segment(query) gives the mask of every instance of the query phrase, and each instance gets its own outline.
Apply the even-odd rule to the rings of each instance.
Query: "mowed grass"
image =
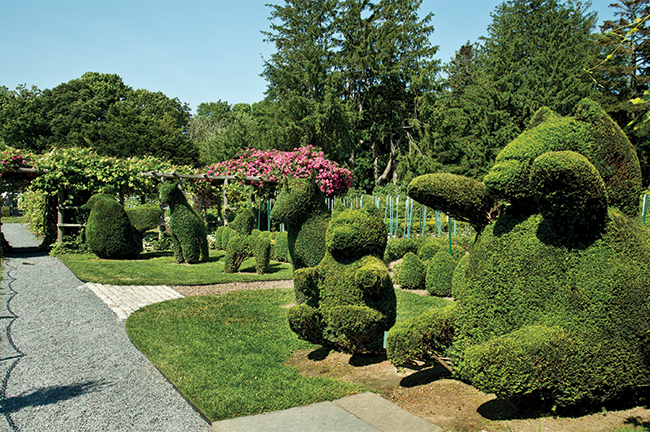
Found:
[[[288,305],[294,302],[294,294],[292,289],[272,289],[266,290],[233,292],[224,295],[188,297],[147,306],[133,313],[126,321],[127,331],[134,344],[212,421],[290,408],[335,399],[367,390],[360,386],[327,378],[301,376],[296,369],[283,364],[294,351],[319,348],[299,339],[289,328],[286,316]],[[449,303],[443,300],[420,296],[410,293],[398,292],[400,319]]]
[[[93,254],[63,254],[58,256],[80,280],[89,282],[118,285],[204,285],[231,282],[292,279],[292,266],[286,263],[271,262],[269,274],[257,275],[255,271],[255,261],[253,257],[244,261],[238,273],[223,273],[225,252],[211,250],[208,262],[189,265],[176,263],[172,252],[153,252],[140,254],[137,259],[129,260],[113,260],[99,259]]]

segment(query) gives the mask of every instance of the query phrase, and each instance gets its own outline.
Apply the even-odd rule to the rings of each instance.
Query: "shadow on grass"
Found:
[[[26,394],[10,397],[3,400],[0,409],[0,413],[13,413],[27,407],[38,407],[53,404],[85,394],[96,392],[107,386],[105,380],[99,381],[90,381],[83,383],[69,385],[45,387]]]

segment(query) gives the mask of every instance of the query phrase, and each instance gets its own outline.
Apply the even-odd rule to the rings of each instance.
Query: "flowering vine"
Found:
[[[269,180],[279,182],[289,176],[304,178],[309,176],[312,171],[316,171],[317,183],[324,194],[329,197],[334,195],[343,194],[348,190],[352,183],[352,175],[351,171],[324,157],[324,152],[316,150],[313,146],[305,146],[289,151],[246,149],[237,154],[237,158],[206,167],[208,175],[259,177]]]

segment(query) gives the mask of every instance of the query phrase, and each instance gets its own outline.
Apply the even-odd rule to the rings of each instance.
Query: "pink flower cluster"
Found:
[[[275,150],[266,150],[246,149],[239,153],[237,158],[206,167],[208,175],[229,176],[261,177],[267,180],[276,181],[281,181],[289,176],[304,178],[309,176],[312,171],[316,171],[317,182],[324,194],[328,197],[346,192],[352,184],[352,172],[344,167],[339,167],[337,163],[324,158],[324,152],[315,150],[313,146],[304,147],[296,148],[291,152],[287,152]]]
[[[0,154],[0,171],[10,171],[27,166],[26,155],[18,154],[14,148],[10,150],[4,151]]]

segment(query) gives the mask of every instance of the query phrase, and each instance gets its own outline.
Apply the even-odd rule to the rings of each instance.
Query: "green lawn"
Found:
[[[22,217],[2,217],[1,220],[2,223],[27,223],[26,218]]]
[[[269,274],[257,275],[255,271],[255,261],[252,257],[243,262],[239,273],[228,274],[223,273],[225,252],[211,250],[209,262],[190,265],[175,263],[172,252],[153,252],[140,254],[138,258],[133,260],[113,260],[99,259],[93,254],[63,254],[58,256],[79,279],[88,282],[121,285],[204,285],[231,282],[292,279],[292,269],[290,265],[285,263],[271,262]]]
[[[295,351],[318,347],[299,340],[289,328],[286,317],[286,306],[295,300],[292,289],[273,289],[268,290],[234,292],[218,296],[188,297],[147,306],[133,313],[126,321],[127,332],[135,345],[212,421],[285,409],[338,398],[367,390],[359,386],[332,379],[301,376],[296,369],[284,365],[284,361]],[[449,303],[443,300],[398,291],[398,320]]]

